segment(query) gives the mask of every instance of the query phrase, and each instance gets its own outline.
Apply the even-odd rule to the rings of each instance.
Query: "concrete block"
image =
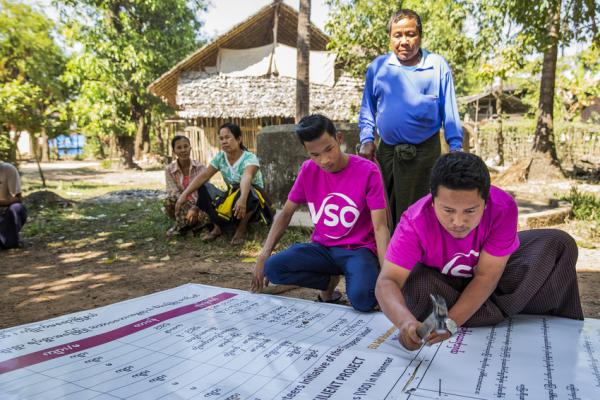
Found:
[[[518,221],[519,229],[529,229],[546,227],[560,224],[565,222],[565,220],[572,214],[572,209],[570,205],[562,205],[560,207],[544,211],[520,215]]]
[[[257,136],[257,155],[260,160],[262,173],[265,183],[265,190],[276,207],[280,209],[285,202],[301,165],[309,157],[295,134],[295,124],[269,126],[263,128]],[[359,142],[359,132],[357,124],[349,123],[335,123],[337,130],[344,135],[344,143],[341,148],[348,153],[356,154],[356,148]]]

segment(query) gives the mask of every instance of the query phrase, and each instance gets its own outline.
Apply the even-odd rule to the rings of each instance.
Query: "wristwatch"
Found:
[[[458,327],[455,321],[450,318],[446,318],[445,321],[446,329],[451,333],[449,334],[453,335],[457,332],[458,328]]]

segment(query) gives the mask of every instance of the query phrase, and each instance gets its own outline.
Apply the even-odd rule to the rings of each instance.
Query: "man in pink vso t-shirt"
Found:
[[[252,291],[261,291],[265,283],[297,285],[321,290],[317,300],[324,302],[339,302],[342,294],[335,290],[341,275],[345,276],[347,297],[354,308],[360,311],[370,311],[377,303],[374,292],[380,265],[383,261],[389,238],[386,213],[386,201],[381,174],[376,164],[361,157],[345,154],[341,149],[342,137],[328,117],[316,114],[302,118],[297,126],[296,133],[310,157],[302,166],[281,212],[277,214],[254,269],[252,284]],[[288,249],[271,256],[273,250],[288,226],[293,215],[300,204],[307,204],[314,226],[311,243],[294,244]]]
[[[437,294],[445,298],[449,309],[445,333],[430,333],[423,339],[429,343],[436,343],[449,337],[461,326],[475,326],[494,325],[515,314],[545,314],[583,320],[576,275],[577,245],[566,232],[552,229],[542,229],[517,232],[518,209],[515,201],[510,195],[498,188],[490,185],[490,175],[485,163],[476,155],[458,152],[442,155],[436,162],[431,173],[430,187],[431,193],[417,201],[403,214],[390,242],[376,289],[376,295],[383,312],[400,331],[399,342],[410,351],[421,347],[422,340],[416,332],[432,309],[430,294]]]

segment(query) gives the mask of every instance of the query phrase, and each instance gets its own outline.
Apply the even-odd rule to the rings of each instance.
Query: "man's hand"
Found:
[[[188,211],[186,217],[187,222],[191,225],[195,225],[198,221],[199,213],[200,209],[196,206],[192,206]]]
[[[418,321],[415,320],[406,322],[401,326],[400,330],[399,341],[402,346],[411,351],[416,350],[420,348],[422,344],[422,340],[419,336],[416,331],[422,324]]]
[[[268,286],[269,282],[267,278],[264,275],[264,269],[266,258],[259,256],[255,265],[253,272],[251,287],[251,291],[254,293],[261,292],[265,286]]]
[[[369,141],[364,143],[360,146],[359,153],[359,155],[363,157],[372,161],[376,160],[375,159],[375,153],[376,149],[375,145],[373,141]]]
[[[438,343],[451,337],[452,335],[449,331],[445,331],[443,334],[439,334],[435,332],[435,330],[430,333],[426,339],[427,344],[432,345]]]

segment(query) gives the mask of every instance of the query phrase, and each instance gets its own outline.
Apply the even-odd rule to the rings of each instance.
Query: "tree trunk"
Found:
[[[479,139],[479,124],[478,120],[479,114],[479,100],[480,99],[476,100],[475,117],[473,132],[475,154],[480,155],[481,155],[481,151]]]
[[[134,145],[134,156],[136,160],[140,160],[142,158],[143,150],[144,132],[147,128],[146,127],[146,121],[145,116],[141,113],[137,113],[136,123],[137,127]]]
[[[544,53],[541,78],[539,103],[537,113],[537,122],[534,140],[533,149],[532,160],[527,170],[526,175],[528,179],[537,179],[560,178],[564,177],[557,155],[554,139],[553,124],[553,113],[554,103],[555,81],[560,23],[560,18],[561,0],[556,0],[553,9],[550,10],[548,18],[548,35],[550,44]]]
[[[14,141],[11,137],[11,132],[15,131],[11,128],[0,124],[0,161],[4,160],[14,165],[17,165],[17,145],[20,135],[19,133],[15,132],[14,135]]]
[[[146,115],[145,124],[145,129],[143,130],[142,139],[142,153],[143,155],[147,155],[149,154],[151,150],[150,129],[152,119],[151,118],[151,114]]]
[[[297,75],[296,98],[296,124],[303,117],[309,114],[310,105],[309,102],[309,69],[310,47],[310,16],[311,0],[300,0],[299,14],[298,18],[297,59]]]
[[[119,154],[121,165],[123,168],[132,169],[142,169],[133,161],[134,151],[134,138],[130,136],[117,136],[116,139],[118,152]]]
[[[158,149],[158,153],[161,155],[165,155],[166,152],[165,143],[163,136],[163,125],[159,122],[155,122],[154,124],[156,133]]]
[[[41,136],[41,162],[49,162],[49,154],[48,137],[46,132],[45,129],[42,129]]]
[[[498,117],[497,123],[496,138],[498,158],[498,165],[503,167],[504,163],[504,147],[503,124],[503,112],[502,105],[503,83],[501,79],[499,86],[495,92],[496,104],[496,113]]]
[[[102,159],[104,159],[106,158],[106,154],[104,148],[104,143],[100,136],[97,135],[92,138],[97,141],[98,145],[98,151],[97,155]]]
[[[45,177],[38,158],[36,155],[35,159],[38,170],[42,183],[42,187],[44,188],[48,187],[46,185]]]
[[[116,136],[112,135],[109,138],[109,150],[110,154],[109,155],[109,159],[112,160],[116,158],[116,154],[118,153],[117,144],[117,140]]]
[[[41,155],[43,147],[39,145],[39,141],[32,135],[31,136],[29,136],[34,138],[35,139],[31,142],[35,144],[33,148],[32,147],[32,152],[34,156],[42,184],[42,188],[46,188],[46,184],[45,177],[42,170],[40,163]]]

